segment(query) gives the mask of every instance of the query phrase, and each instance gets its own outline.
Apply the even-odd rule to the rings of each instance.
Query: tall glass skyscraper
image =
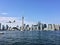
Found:
[[[0,31],[1,29],[1,22],[0,24]]]

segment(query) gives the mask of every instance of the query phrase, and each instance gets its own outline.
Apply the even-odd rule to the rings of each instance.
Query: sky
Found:
[[[7,20],[10,19],[9,17],[16,19],[16,20],[20,20],[22,16],[24,16],[26,24],[28,22],[28,23],[32,23],[32,22],[34,23],[39,21],[43,23],[52,23],[52,24],[60,24],[60,0],[0,0],[0,22],[2,20],[4,21],[4,20],[6,21]],[[6,17],[8,17],[6,18]],[[7,19],[7,18],[9,18]],[[15,17],[15,18],[14,18]],[[6,20],[5,20],[6,19]]]

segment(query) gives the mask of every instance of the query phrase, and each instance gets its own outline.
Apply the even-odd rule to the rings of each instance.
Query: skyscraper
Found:
[[[3,24],[2,26],[2,30],[5,30],[5,26]]]
[[[52,24],[48,24],[48,30],[52,30]]]
[[[8,30],[9,26],[7,24],[6,26],[6,30]]]
[[[38,30],[41,30],[41,23],[39,21],[37,25],[38,25]]]
[[[25,30],[24,29],[24,17],[22,17],[22,30],[21,31]]]
[[[0,24],[0,31],[1,29],[1,22]]]

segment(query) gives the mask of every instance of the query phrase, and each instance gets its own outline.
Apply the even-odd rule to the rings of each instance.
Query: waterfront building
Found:
[[[60,25],[58,23],[59,29],[60,31]]]
[[[22,17],[22,27],[21,31],[25,30],[24,29],[24,17]]]
[[[58,30],[59,30],[59,25],[55,24],[48,24],[48,30],[53,30],[51,31]]]
[[[18,28],[17,27],[13,27],[12,30],[18,30]]]
[[[46,24],[43,24],[43,29],[48,27],[47,26]]]
[[[26,25],[25,29],[27,30],[31,30],[30,29],[29,25]]]
[[[23,27],[21,25],[20,27],[21,32],[22,31],[25,30],[25,23]],[[22,30],[22,29],[23,29],[24,30]]]
[[[38,30],[42,30],[42,25],[39,21],[37,25],[38,25]]]
[[[26,29],[26,25],[25,23],[23,27],[24,29],[25,31]]]
[[[1,22],[0,24],[0,31],[1,29]]]
[[[43,30],[43,24],[39,22],[36,24],[31,26],[31,30]]]
[[[47,25],[45,24],[41,24],[43,23],[38,22],[38,24],[34,25],[32,25],[31,29],[34,30],[44,30],[45,27],[46,29]]]
[[[10,28],[9,26],[8,30],[12,30],[11,26]]]
[[[59,25],[57,23],[55,26],[55,30],[59,30]]]
[[[52,29],[52,24],[48,24],[48,30],[52,30],[53,28]]]
[[[46,24],[44,24],[44,30],[48,30],[48,25]]]
[[[2,26],[2,30],[5,30],[5,26],[3,24]]]
[[[22,30],[22,26],[21,25],[20,30]]]
[[[16,27],[20,30],[20,27],[17,25]]]
[[[32,25],[32,30],[38,30],[38,25]]]
[[[52,24],[52,29],[55,30],[55,24]]]
[[[6,26],[6,30],[8,30],[9,26],[7,24]]]
[[[33,26],[32,27],[31,25],[30,30],[33,30]]]
[[[59,27],[60,25],[56,24],[52,24],[52,30],[59,30]]]
[[[37,26],[38,24],[38,30],[44,30],[45,27],[46,29],[47,25],[42,23],[38,22]]]
[[[43,24],[40,25],[40,30],[43,30]]]
[[[48,28],[44,28],[44,30],[48,31]]]

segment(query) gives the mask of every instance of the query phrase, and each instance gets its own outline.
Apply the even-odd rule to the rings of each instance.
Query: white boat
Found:
[[[4,32],[0,32],[0,34],[4,34]]]

